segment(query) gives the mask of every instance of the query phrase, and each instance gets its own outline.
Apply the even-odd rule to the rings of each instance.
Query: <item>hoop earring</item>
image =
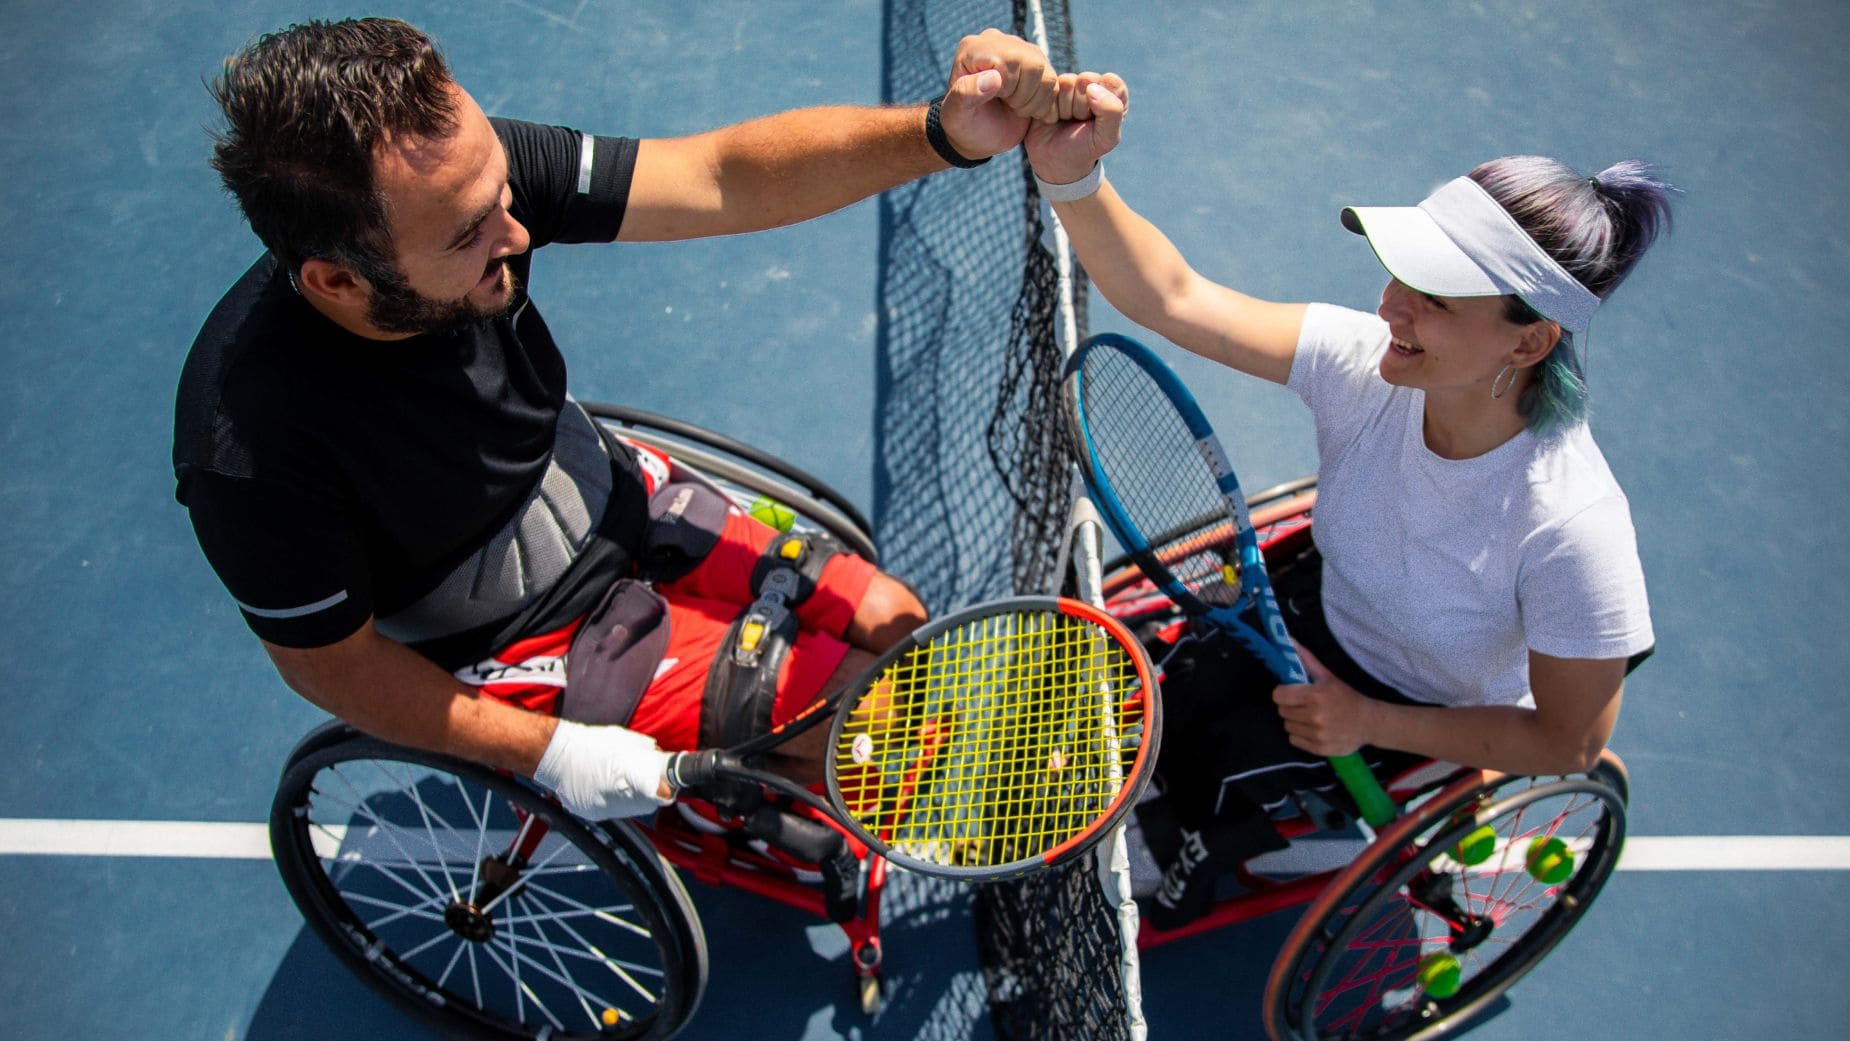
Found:
[[[1521,371],[1514,366],[1506,365],[1493,380],[1490,395],[1492,399],[1500,399],[1515,385],[1517,374]],[[1499,382],[1503,384],[1500,390],[1498,386]]]

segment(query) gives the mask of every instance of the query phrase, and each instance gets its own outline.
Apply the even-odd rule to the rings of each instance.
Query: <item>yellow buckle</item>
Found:
[[[738,640],[740,649],[746,653],[751,653],[756,651],[766,632],[766,625],[762,622],[754,620],[749,620],[742,625]]]

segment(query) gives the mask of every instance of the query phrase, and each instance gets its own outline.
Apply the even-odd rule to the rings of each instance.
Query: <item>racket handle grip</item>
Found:
[[[666,773],[671,785],[678,793],[683,791],[698,794],[710,788],[721,779],[721,751],[717,749],[705,749],[691,752],[677,752],[669,760]]]
[[[1380,828],[1393,820],[1397,815],[1397,808],[1359,754],[1331,757],[1330,763],[1342,784],[1355,801],[1364,819],[1371,827]]]

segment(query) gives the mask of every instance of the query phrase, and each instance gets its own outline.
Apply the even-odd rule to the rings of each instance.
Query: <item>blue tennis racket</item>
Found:
[[[1179,377],[1150,349],[1129,337],[1108,333],[1090,337],[1068,358],[1063,377],[1067,416],[1086,484],[1108,526],[1143,573],[1185,612],[1231,633],[1260,658],[1282,683],[1304,683],[1308,678],[1281,616],[1235,472],[1209,422]],[[1380,827],[1396,817],[1396,807],[1358,754],[1332,757],[1330,763],[1371,826]]]

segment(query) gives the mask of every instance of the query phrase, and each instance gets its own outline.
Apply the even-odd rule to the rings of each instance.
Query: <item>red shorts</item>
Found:
[[[654,587],[668,603],[668,643],[662,659],[627,725],[651,736],[667,751],[697,748],[703,699],[711,665],[726,650],[725,637],[733,622],[756,599],[750,588],[753,571],[778,531],[735,507],[729,511],[719,542],[689,574]],[[812,594],[794,610],[800,627],[779,669],[771,715],[773,726],[785,721],[818,698],[850,649],[844,635],[877,570],[872,563],[843,551],[825,561]],[[530,710],[553,712],[568,672],[567,652],[583,618],[549,632],[515,642],[485,662],[456,674],[489,697]]]

